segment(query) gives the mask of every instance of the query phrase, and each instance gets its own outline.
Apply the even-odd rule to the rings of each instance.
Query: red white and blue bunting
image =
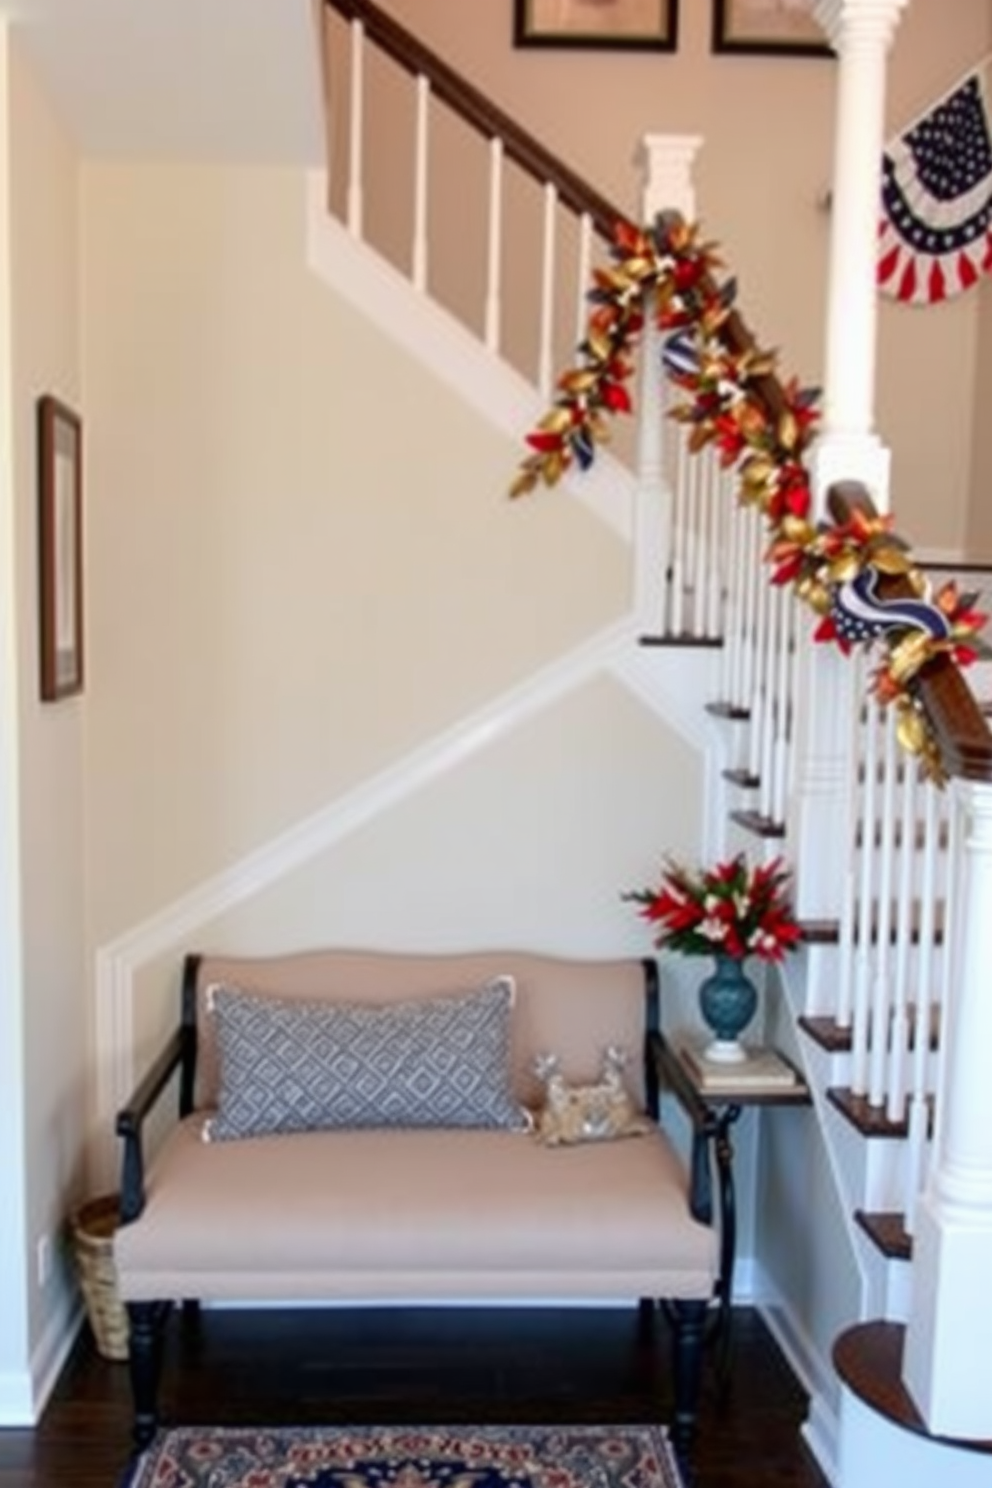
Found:
[[[877,275],[880,291],[906,303],[925,305],[941,301],[967,290],[992,268],[992,148],[982,72],[977,68],[932,108],[888,144],[883,155],[880,226]]]

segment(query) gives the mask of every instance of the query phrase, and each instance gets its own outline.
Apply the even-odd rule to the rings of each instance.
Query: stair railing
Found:
[[[537,185],[542,196],[540,240],[529,261],[539,264],[539,332],[536,365],[522,369],[546,397],[553,387],[556,327],[568,314],[568,333],[585,325],[585,294],[598,240],[609,242],[616,223],[626,215],[409,31],[369,0],[324,0],[324,43],[327,60],[330,128],[341,135],[347,178],[342,194],[347,228],[358,240],[366,240],[366,141],[373,122],[366,107],[367,82],[374,62],[385,60],[411,80],[414,94],[409,178],[413,184],[413,215],[407,272],[411,282],[421,293],[429,289],[432,267],[429,228],[433,122],[438,104],[446,106],[470,135],[485,143],[487,154],[487,223],[484,303],[476,307],[483,342],[496,355],[503,351],[507,231],[507,163],[512,163]],[[573,284],[564,284],[562,239],[575,240]],[[332,12],[347,23],[347,45],[343,47],[332,21]]]

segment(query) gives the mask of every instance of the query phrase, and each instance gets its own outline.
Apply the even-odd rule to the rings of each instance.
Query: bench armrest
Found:
[[[662,1087],[670,1090],[676,1097],[691,1122],[692,1132],[690,1159],[690,1211],[694,1218],[705,1224],[713,1223],[713,1200],[711,1158],[711,1145],[717,1134],[717,1115],[700,1097],[681,1064],[662,1034],[655,1031],[648,1034],[648,1049]]]
[[[116,1116],[115,1129],[124,1142],[121,1162],[120,1211],[121,1222],[126,1223],[137,1218],[143,1210],[145,1202],[144,1174],[143,1127],[146,1118],[182,1061],[186,1043],[186,1030],[178,1028]]]

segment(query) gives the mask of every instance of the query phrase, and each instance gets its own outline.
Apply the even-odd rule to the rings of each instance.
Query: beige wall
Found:
[[[979,299],[978,342],[973,402],[974,414],[971,452],[971,498],[968,511],[967,552],[973,558],[992,564],[992,419],[989,415],[992,404],[992,282],[987,277],[978,288]]]
[[[639,216],[638,183],[631,155],[644,131],[702,134],[705,142],[698,160],[698,209],[707,235],[720,241],[739,284],[741,310],[763,344],[781,349],[783,371],[816,385],[821,379],[829,220],[821,201],[831,181],[836,67],[830,60],[710,54],[711,5],[689,0],[681,5],[679,49],[675,54],[512,49],[510,7],[501,0],[473,3],[472,14],[443,0],[386,0],[386,7],[626,211]],[[881,302],[877,418],[880,434],[893,450],[893,502],[900,528],[918,550],[962,547],[968,524],[972,404],[979,296],[975,293],[924,311]],[[992,35],[987,0],[913,0],[898,29],[890,66],[887,132],[907,125],[988,52]],[[369,72],[376,105],[369,117],[390,141],[384,156],[369,164],[367,220],[393,258],[409,262],[409,174],[400,186],[398,159],[409,160],[412,135],[411,89],[384,84],[374,65]],[[482,177],[467,145],[457,159],[438,129],[437,169],[448,154],[459,171],[456,217],[432,221],[438,276],[460,312],[479,302],[480,276],[473,259],[472,210]],[[536,282],[529,285],[517,252],[506,265],[517,294],[531,295],[528,325],[533,333]],[[511,330],[510,354],[533,365],[533,337],[525,327]],[[538,194],[513,186],[536,228],[539,218]],[[343,188],[343,138],[339,129],[334,153],[338,191]]]
[[[78,340],[78,162],[70,140],[14,46],[10,60],[8,110],[10,151],[11,419],[13,463],[20,833],[20,932],[23,1039],[23,1151],[30,1350],[38,1349],[53,1318],[67,1305],[68,1296],[57,1244],[53,1274],[45,1289],[37,1285],[34,1248],[40,1235],[57,1237],[71,1202],[80,1196],[88,1077],[88,1022],[84,944],[83,839],[84,832],[83,731],[85,703],[75,700],[42,705],[38,695],[37,482],[35,403],[47,390],[80,407]]]
[[[476,709],[626,609],[628,555],[577,502],[511,504],[505,495],[519,452],[310,275],[305,266],[303,177],[296,172],[92,165],[84,173],[85,374],[91,441],[88,745],[90,931],[95,945],[121,933]]]

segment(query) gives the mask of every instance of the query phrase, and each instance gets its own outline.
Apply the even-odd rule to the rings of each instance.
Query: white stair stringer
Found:
[[[850,1086],[851,1054],[829,1052],[800,1031],[797,1038],[803,1072],[812,1096],[850,1242],[862,1280],[862,1320],[872,1317],[904,1322],[909,1308],[912,1270],[910,1262],[885,1257],[853,1217],[856,1211],[899,1211],[903,1206],[907,1142],[897,1138],[869,1138],[858,1131],[828,1098],[828,1090]],[[804,987],[829,973],[836,954],[836,947],[813,945],[806,950],[807,972],[795,975],[789,962],[782,967],[782,983],[791,1006],[804,995]]]
[[[307,257],[310,270],[363,313],[378,328],[429,369],[494,426],[519,442],[547,411],[546,399],[511,364],[493,353],[450,312],[422,292],[371,247],[355,238],[328,210],[326,203],[326,177],[317,170],[307,176]],[[606,450],[599,449],[594,465],[586,472],[567,471],[561,484],[627,542],[633,538],[633,506],[637,483],[632,472]]]

